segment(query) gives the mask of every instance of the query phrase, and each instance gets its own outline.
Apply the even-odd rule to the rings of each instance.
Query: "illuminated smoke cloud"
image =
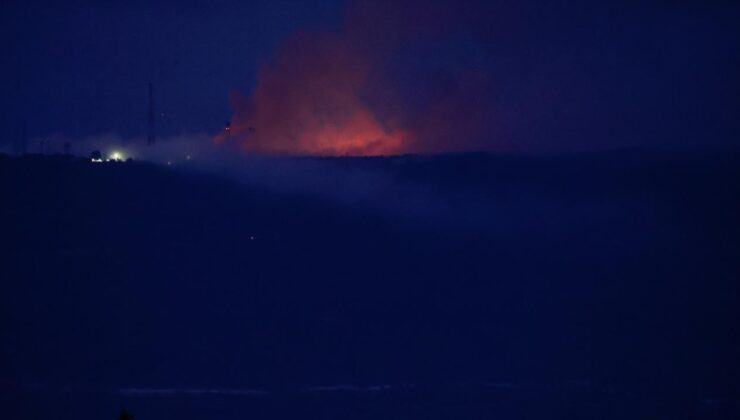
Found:
[[[216,143],[236,143],[246,152],[266,154],[319,155],[384,155],[406,153],[431,153],[451,151],[480,150],[490,120],[485,88],[487,81],[481,74],[458,68],[445,69],[444,84],[430,77],[427,64],[405,69],[400,79],[431,80],[417,84],[417,92],[405,90],[391,64],[403,60],[406,48],[419,40],[426,42],[449,31],[459,21],[453,11],[443,10],[430,3],[373,1],[352,3],[341,31],[317,33],[302,32],[294,35],[280,46],[271,60],[259,69],[255,87],[249,96],[233,91],[230,100],[234,112],[229,129],[215,138]],[[417,98],[427,98],[421,105]]]
[[[394,154],[401,151],[409,134],[385,121],[380,121],[378,117],[363,100],[363,91],[368,88],[368,74],[371,68],[367,57],[354,48],[351,42],[329,34],[303,35],[294,37],[283,45],[273,61],[260,69],[256,88],[248,99],[234,92],[231,101],[235,111],[229,136],[239,140],[244,150],[273,154],[364,155]],[[223,135],[216,140],[222,140],[227,136]]]

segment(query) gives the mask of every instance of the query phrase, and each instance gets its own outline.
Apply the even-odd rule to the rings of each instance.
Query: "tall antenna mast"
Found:
[[[148,126],[147,145],[153,145],[156,139],[155,130],[154,104],[153,99],[153,86],[151,82],[149,82],[148,87]]]

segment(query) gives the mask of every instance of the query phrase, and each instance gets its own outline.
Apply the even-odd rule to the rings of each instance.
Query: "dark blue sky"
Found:
[[[474,97],[467,96],[466,111],[482,113],[469,148],[543,151],[599,148],[737,146],[740,109],[739,8],[731,2],[605,2],[438,2],[437,8],[420,1],[402,1],[369,8],[377,12],[366,19],[365,43],[384,59],[380,72],[398,95],[408,118],[431,101],[458,92],[462,75],[475,74],[485,81]],[[3,80],[5,94],[0,98],[1,123],[7,133],[15,133],[20,121],[25,121],[30,137],[57,135],[73,138],[109,133],[125,137],[140,136],[146,128],[146,82],[154,82],[160,135],[217,131],[232,116],[227,94],[235,88],[248,94],[254,87],[258,66],[271,58],[284,40],[297,33],[353,30],[346,16],[358,3],[338,0],[314,2],[290,1],[71,1],[62,6],[53,1],[10,1],[2,4]],[[374,105],[382,114],[397,111],[380,101]]]
[[[140,134],[145,127],[147,104],[147,81],[153,81],[156,90],[157,108],[166,114],[160,122],[164,131],[216,131],[229,117],[228,91],[235,88],[247,89],[252,82],[260,59],[265,59],[280,40],[298,28],[331,25],[338,20],[339,6],[330,2],[315,4],[292,1],[225,1],[152,1],[151,2],[73,1],[60,6],[54,2],[32,1],[28,4],[11,6],[10,13],[3,12],[4,42],[11,53],[4,80],[14,88],[10,98],[3,98],[3,110],[18,104],[27,118],[33,120],[31,131],[36,135],[59,133],[73,136],[112,132],[128,136]]]

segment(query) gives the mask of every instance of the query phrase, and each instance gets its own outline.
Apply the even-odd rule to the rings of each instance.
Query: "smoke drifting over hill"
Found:
[[[408,136],[404,131],[381,119],[362,99],[362,93],[367,87],[372,66],[369,59],[350,41],[326,34],[293,37],[281,48],[273,62],[260,70],[258,84],[251,97],[245,98],[235,92],[231,100],[235,110],[232,129],[234,135],[247,150],[271,153],[327,154],[387,154],[402,151]]]
[[[249,96],[232,91],[231,102],[234,112],[229,132],[216,137],[217,142],[237,142],[246,151],[271,154],[380,155],[419,152],[438,152],[480,149],[484,146],[477,142],[488,129],[490,109],[486,92],[487,79],[483,73],[447,64],[441,69],[429,69],[425,60],[408,60],[421,52],[414,47],[417,41],[433,42],[441,34],[452,34],[464,19],[449,6],[429,5],[422,14],[413,2],[357,2],[351,6],[340,31],[302,32],[294,35],[282,44],[268,63],[264,63],[258,73],[256,86]]]

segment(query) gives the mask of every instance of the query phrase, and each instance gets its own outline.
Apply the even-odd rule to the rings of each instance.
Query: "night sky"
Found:
[[[739,132],[740,90],[739,8],[735,2],[537,2],[482,2],[242,1],[64,1],[8,1],[2,4],[3,63],[0,72],[5,88],[0,103],[5,144],[25,126],[28,138],[61,137],[73,141],[105,134],[130,139],[146,135],[147,82],[154,83],[159,137],[196,134],[217,135],[227,121],[234,120],[236,139],[247,151],[332,154],[380,154],[482,150],[540,152],[625,148],[684,148],[736,146]],[[344,139],[357,135],[356,144],[337,144],[331,136]],[[338,109],[353,113],[351,117],[336,114]],[[284,90],[277,93],[270,79]],[[248,139],[251,126],[257,134]]]

